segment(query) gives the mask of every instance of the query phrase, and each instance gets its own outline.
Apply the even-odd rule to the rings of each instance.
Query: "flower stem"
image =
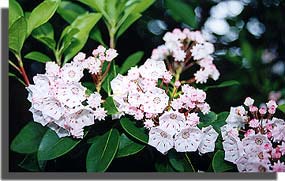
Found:
[[[26,86],[29,86],[30,83],[28,77],[24,68],[22,59],[20,55],[15,55],[18,61],[19,67],[17,68],[19,68],[25,82]]]
[[[176,71],[175,80],[174,85],[176,81],[179,81],[182,70],[182,66],[179,66]],[[177,91],[178,87],[176,87],[175,84],[171,95],[171,100],[174,98],[175,94]]]
[[[192,172],[196,172],[194,167],[188,155],[186,154],[188,153],[184,153],[185,156],[187,161],[190,165],[192,170],[194,171]]]

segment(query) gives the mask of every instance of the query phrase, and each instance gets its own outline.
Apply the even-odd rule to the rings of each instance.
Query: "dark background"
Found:
[[[207,91],[207,100],[211,106],[213,112],[218,112],[229,111],[230,106],[241,105],[245,97],[250,96],[256,99],[258,103],[267,102],[269,91],[282,91],[284,99],[285,85],[285,80],[284,71],[278,74],[272,72],[272,68],[280,61],[279,65],[284,67],[285,53],[285,2],[281,0],[248,0],[242,12],[237,16],[227,20],[229,24],[234,25],[238,22],[243,22],[245,24],[253,17],[258,19],[265,27],[265,31],[260,36],[256,36],[250,33],[244,24],[241,29],[236,40],[228,42],[223,41],[223,37],[215,34],[216,40],[214,43],[216,51],[215,58],[215,63],[220,71],[221,76],[218,82],[209,81],[208,85],[217,84],[225,80],[238,80],[242,85],[227,88],[215,89],[211,89]],[[132,53],[139,51],[145,51],[144,60],[150,56],[152,49],[163,43],[162,37],[167,31],[171,31],[175,28],[189,27],[182,22],[175,21],[170,14],[163,0],[159,0],[147,10],[139,20],[132,25],[122,37],[118,40],[116,48],[120,54],[116,60],[119,65]],[[32,114],[28,111],[30,104],[27,99],[27,92],[21,83],[13,78],[9,78],[9,140],[11,141],[25,124],[32,120]],[[136,155],[125,158],[114,160],[108,170],[113,172],[120,171],[155,171],[154,166],[154,157],[160,157],[160,154],[152,155],[151,148],[145,148],[143,151]],[[45,171],[85,171],[85,158],[88,146],[86,143],[82,143],[70,153],[53,161],[48,161]],[[183,1],[194,9],[196,8],[198,25],[197,29],[201,29],[209,16],[211,7],[216,6],[219,1],[202,0],[204,1]],[[53,58],[53,53],[43,45],[34,39],[30,37],[24,45],[22,53],[24,55],[32,51],[41,51]],[[26,69],[30,80],[38,73],[44,73],[44,65],[40,63],[24,60],[25,68]],[[54,27],[56,40],[60,35],[61,31],[68,25],[58,14],[55,14],[50,21]],[[9,160],[10,162],[9,167],[10,171],[26,171],[17,166],[25,156],[10,151]],[[245,63],[244,57],[244,53],[240,48],[247,42],[251,48],[254,57],[253,61]],[[17,0],[25,11],[30,11],[41,2],[40,1],[22,0]],[[148,26],[150,22],[158,19],[164,23],[165,28],[159,29],[154,34]],[[276,56],[268,63],[262,63],[262,59],[261,54],[266,50],[274,52]],[[89,55],[99,44],[90,39],[82,51]],[[220,53],[223,52],[229,52],[236,49],[243,53]],[[101,21],[100,24],[101,32],[105,32],[105,27]],[[108,38],[107,34],[103,34],[104,41],[108,43]],[[10,53],[10,59],[14,60],[14,58]]]

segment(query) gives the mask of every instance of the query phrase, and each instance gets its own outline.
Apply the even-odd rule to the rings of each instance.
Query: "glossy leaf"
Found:
[[[23,10],[22,9],[19,3],[15,0],[10,0],[9,3],[9,27],[17,20],[21,17],[24,16]]]
[[[101,45],[106,46],[103,40],[101,32],[99,28],[100,27],[95,26],[91,31],[90,34],[90,38],[96,41],[101,44]]]
[[[25,56],[24,58],[36,61],[41,63],[45,63],[51,61],[51,59],[46,55],[40,52],[32,51],[34,52],[31,52],[26,55]]]
[[[59,157],[63,155],[64,155],[73,149],[81,140],[79,139],[74,139],[67,137],[59,138],[58,135],[53,131],[54,130],[48,129],[42,139],[38,149],[38,160],[51,160]]]
[[[124,157],[131,155],[133,155],[141,151],[145,146],[137,143],[128,138],[128,135],[127,137],[124,133],[120,136],[119,145],[118,151],[116,156],[117,158]]]
[[[67,34],[71,32],[73,28],[74,29],[79,29],[80,31],[73,35],[73,38],[77,41],[73,41],[64,53],[65,57],[64,59],[64,63],[65,63],[78,53],[84,46],[88,38],[89,34],[89,33],[91,30],[99,20],[101,18],[101,14],[97,13],[88,13],[90,14],[85,14],[80,16],[76,19],[73,22],[68,28],[67,30]]]
[[[278,106],[278,109],[282,111],[284,114],[285,112],[285,104]]]
[[[29,154],[27,155],[26,155],[24,159],[23,159],[21,163],[19,163],[19,167],[20,167],[26,170],[34,172],[38,172],[42,171],[46,164],[46,161],[38,161],[37,156],[37,154]]]
[[[225,81],[217,85],[209,86],[205,88],[205,91],[209,90],[207,89],[216,88],[231,87],[232,86],[239,85],[241,84],[237,81],[235,80],[231,80],[229,81]]]
[[[41,42],[51,49],[51,50],[55,50],[56,43],[54,39],[54,30],[52,24],[51,24],[47,22],[47,23],[44,24],[35,29],[32,33],[33,38],[34,38]]]
[[[135,14],[130,14],[122,24],[119,28],[117,33],[116,36],[117,39],[132,25],[135,21],[139,19],[142,15],[138,13],[133,13]]]
[[[57,13],[66,21],[71,24],[77,17],[87,12],[83,7],[75,3],[68,1],[62,1],[60,4],[60,5],[57,10]]]
[[[218,150],[215,154],[212,161],[212,165],[214,172],[223,172],[231,170],[234,168],[233,165],[226,161],[224,159],[225,154],[224,151],[220,150]]]
[[[120,74],[124,74],[125,73],[132,67],[138,64],[142,58],[144,54],[144,52],[140,51],[135,53],[134,53],[127,58],[124,62],[121,68],[120,69]]]
[[[15,52],[13,53],[19,54],[23,46],[25,39],[27,31],[27,25],[26,21],[24,17],[20,17],[15,23],[13,23],[9,29],[9,49],[10,49]]]
[[[45,23],[53,16],[61,1],[59,0],[45,0],[45,1],[38,5],[31,13],[28,19],[28,28],[27,35],[28,35],[36,28],[44,24]]]
[[[103,104],[103,106],[109,115],[112,115],[118,113],[118,111],[115,105],[113,98],[109,96],[108,98],[107,96],[107,98]]]
[[[46,129],[41,125],[37,123],[33,122],[29,122],[18,134],[13,140],[10,147],[12,151],[19,153],[24,153],[26,154],[33,153],[37,151],[42,138],[42,137],[46,131]]]
[[[138,13],[142,13],[143,12],[151,6],[155,1],[156,0],[143,0],[139,1],[139,2],[135,4],[135,7],[134,12]]]
[[[197,27],[197,23],[195,13],[193,9],[188,2],[188,4],[185,3],[181,0],[174,0],[176,1],[170,0],[166,0],[166,6],[170,11],[171,16],[177,21],[185,23],[193,28],[195,28]]]
[[[122,118],[120,121],[121,125],[126,132],[131,136],[136,139],[146,144],[148,143],[148,135],[141,129],[137,127],[134,123],[134,122],[127,118]]]
[[[161,161],[159,162],[155,162],[155,167],[156,171],[161,172],[175,172],[175,171],[169,162],[165,161]]]
[[[173,168],[178,171],[181,172],[195,172],[195,171],[192,164],[190,159],[188,155],[186,159],[185,153],[179,153],[174,151],[170,151],[168,154],[169,161]]]
[[[119,144],[119,133],[116,129],[112,129],[109,131],[102,136],[98,136],[98,139],[96,139],[89,149],[87,154],[86,163],[87,172],[102,172],[106,171],[109,166],[114,158],[118,148]]]

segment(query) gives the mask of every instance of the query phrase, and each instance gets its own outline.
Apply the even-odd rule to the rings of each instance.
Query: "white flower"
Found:
[[[76,64],[72,63],[68,63],[64,65],[61,69],[61,77],[64,81],[71,82],[78,82],[83,76],[83,72],[82,68],[78,67]]]
[[[50,100],[46,100],[42,102],[42,106],[40,110],[41,110],[43,115],[46,115],[56,120],[58,120],[63,116],[65,112],[63,111],[65,111],[60,102],[54,99],[48,99]]]
[[[244,105],[248,106],[248,107],[253,105],[254,104],[254,100],[252,98],[248,97],[247,97],[244,102]]]
[[[163,78],[164,73],[167,71],[166,66],[164,62],[165,61],[158,61],[151,59],[147,59],[145,63],[139,68],[141,76],[144,78],[148,79],[155,80],[157,81],[158,79]]]
[[[214,48],[213,44],[212,44],[208,42],[203,42],[205,43],[197,44],[191,49],[192,55],[194,59],[195,60],[199,60],[207,57],[214,52]]]
[[[203,134],[201,130],[199,128],[195,127],[191,127],[186,129],[181,130],[181,132],[175,136],[175,148],[177,152],[192,152],[196,151],[198,147],[201,142]]]
[[[107,50],[106,53],[106,61],[110,62],[111,61],[116,57],[117,57],[118,54],[116,50],[111,48]]]
[[[98,108],[96,108],[95,112],[94,110],[94,115],[96,120],[101,120],[99,121],[104,120],[105,120],[106,115],[107,117],[107,112],[104,108],[100,107]]]
[[[98,93],[96,92],[92,94],[88,97],[87,102],[89,106],[95,108],[100,107],[102,99],[101,101],[101,95]]]
[[[202,128],[203,136],[202,135],[202,140],[198,148],[199,152],[203,154],[205,153],[212,152],[214,151],[215,147],[215,143],[218,136],[218,133],[214,130],[212,126],[207,126],[209,127]]]
[[[73,61],[77,63],[81,63],[85,60],[86,56],[86,54],[82,52],[79,52],[73,59]]]
[[[190,126],[197,126],[199,124],[200,116],[199,118],[198,113],[190,113],[189,115],[188,113],[186,124]]]
[[[60,67],[54,62],[47,62],[45,67],[46,73],[46,75],[51,76],[58,76],[60,72]]]
[[[246,116],[245,115],[246,111],[245,111],[244,107],[240,106],[238,107],[231,107],[230,113],[226,120],[226,123],[230,124],[235,127],[239,128],[243,127],[246,120]]]
[[[167,132],[169,133],[167,134],[173,135],[180,131],[181,129],[185,127],[185,116],[177,111],[169,110],[171,111],[164,112],[159,118],[159,124],[161,128]]]
[[[166,154],[168,150],[170,150],[174,145],[172,136],[163,130],[159,127],[154,127],[150,129],[149,136],[148,144],[154,147],[163,154]]]
[[[98,74],[101,70],[101,66],[102,64],[100,60],[96,58],[92,57],[88,57],[86,60],[87,68],[91,74]]]
[[[262,162],[259,162],[253,161],[249,158],[251,157],[244,156],[242,157],[238,160],[236,164],[237,164],[238,171],[241,172],[268,172],[270,171],[269,166],[269,165]]]
[[[148,129],[150,129],[155,126],[153,121],[150,119],[145,119],[144,123],[144,127]]]
[[[234,137],[229,135],[230,136],[226,137],[222,144],[225,151],[225,160],[234,163],[236,163],[238,159],[244,155],[243,147],[241,142],[238,137]]]
[[[85,95],[86,88],[84,87],[79,83],[71,83],[69,84],[61,85],[58,90],[57,99],[63,104],[71,108],[81,105],[82,105],[82,103],[86,98],[86,93]]]
[[[115,96],[124,95],[128,92],[129,88],[128,90],[129,79],[128,81],[127,77],[123,76],[120,74],[118,74],[116,78],[115,78],[110,82],[111,88],[113,92],[113,93]]]
[[[257,152],[259,149],[259,148],[263,149],[264,148],[266,144],[271,144],[267,137],[267,136],[261,134],[257,134],[255,135],[251,135],[247,137],[245,137],[242,141],[243,146],[245,153]]]
[[[143,105],[144,107],[144,111],[148,113],[162,113],[165,108],[167,107],[169,98],[168,96],[163,89],[158,88],[154,88],[150,91],[147,91],[144,96],[144,101]]]
[[[136,80],[140,77],[140,73],[138,67],[136,66],[134,67],[132,67],[132,68],[128,70],[128,76],[129,80]]]
[[[55,131],[59,138],[63,137],[70,136],[70,132],[67,130],[61,127],[54,123],[49,123],[47,126],[50,128],[54,131]]]

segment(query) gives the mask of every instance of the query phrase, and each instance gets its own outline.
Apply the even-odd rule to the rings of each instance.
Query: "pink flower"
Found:
[[[272,158],[275,159],[280,159],[281,157],[281,153],[278,147],[274,149],[272,149],[271,154]]]
[[[280,162],[280,160],[277,161],[277,163],[276,161],[272,167],[271,165],[273,172],[284,172],[285,171],[285,167],[284,162]]]
[[[247,132],[243,135],[246,137],[250,136],[255,135],[255,131],[252,129],[251,129],[247,130]]]
[[[251,119],[249,123],[250,127],[255,128],[259,127],[260,126],[259,122],[260,121],[256,119],[252,119],[252,121]]]
[[[249,107],[250,109],[249,108],[250,112],[257,112],[258,110],[258,108],[257,107],[252,105],[252,106]]]
[[[276,109],[278,106],[274,100],[271,100],[267,103],[266,104],[268,108],[268,112],[271,114],[274,114],[276,111]]]
[[[261,115],[265,115],[267,111],[266,107],[261,107],[259,110],[259,112]]]
[[[194,126],[194,127],[198,125],[199,124],[200,116],[199,118],[198,113],[190,113],[189,115],[188,113],[187,120],[186,124],[190,126]]]

